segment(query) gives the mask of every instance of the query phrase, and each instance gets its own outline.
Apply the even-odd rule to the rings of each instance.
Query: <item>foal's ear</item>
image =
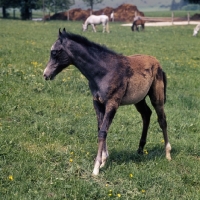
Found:
[[[62,35],[62,34],[60,30],[62,28],[59,28],[59,37],[63,36]]]
[[[63,35],[61,31],[61,28],[59,28],[59,31],[58,38],[62,44],[63,39]]]
[[[63,29],[63,33],[66,33],[66,29],[64,27]]]

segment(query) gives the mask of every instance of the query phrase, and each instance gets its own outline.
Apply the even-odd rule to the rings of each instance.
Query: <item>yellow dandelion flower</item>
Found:
[[[129,177],[132,178],[133,178],[133,174],[129,174]]]
[[[148,154],[148,151],[146,150],[144,150],[144,154],[148,155],[146,154]]]
[[[120,199],[121,195],[121,194],[117,194],[117,195]]]
[[[32,61],[31,64],[35,66],[33,67],[37,67],[38,63],[34,61]]]
[[[106,184],[106,187],[108,187],[108,184]]]
[[[143,189],[140,191],[143,193],[147,192]]]
[[[73,162],[73,159],[70,158],[69,162]]]
[[[11,175],[9,175],[8,179],[11,181],[13,181],[13,176]]]
[[[164,140],[161,140],[161,143],[164,143]]]
[[[113,196],[113,194],[112,190],[109,190],[108,196],[111,196],[109,197]]]

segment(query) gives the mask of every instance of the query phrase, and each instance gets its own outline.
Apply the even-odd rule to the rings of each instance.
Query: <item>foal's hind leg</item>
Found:
[[[159,103],[157,104],[153,104],[154,107],[156,111],[158,118],[158,122],[163,132],[163,135],[165,143],[166,158],[169,160],[171,160],[171,154],[170,156],[171,146],[168,140],[167,127],[166,117],[164,111],[163,105],[160,105]]]
[[[170,156],[171,146],[168,139],[167,129],[167,125],[166,116],[164,110],[164,98],[163,85],[160,81],[154,88],[156,88],[156,90],[155,91],[151,90],[150,94],[149,94],[151,102],[153,106],[154,107],[158,117],[158,122],[162,130],[165,143],[166,158],[169,160],[171,160],[171,154]]]
[[[139,154],[143,154],[143,150],[146,143],[147,133],[150,121],[150,119],[152,112],[146,103],[145,99],[144,99],[135,105],[137,109],[137,110],[141,115],[143,121],[143,125],[142,134],[139,145],[138,152]]]

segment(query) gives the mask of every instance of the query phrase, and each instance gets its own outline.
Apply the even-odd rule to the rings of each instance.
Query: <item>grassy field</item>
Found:
[[[0,20],[0,156],[0,199],[7,200],[22,200],[35,199],[40,200],[51,199],[58,200],[62,199],[75,200],[131,199],[165,200],[198,200],[200,196],[200,77],[200,57],[199,50],[200,36],[192,37],[193,26],[149,27],[143,32],[131,32],[130,27],[123,27],[118,23],[110,23],[111,34],[101,34],[102,26],[97,26],[98,32],[93,34],[90,27],[88,32],[81,33],[81,22],[56,21],[52,22],[36,22],[12,20]],[[92,41],[103,44],[119,53],[126,55],[137,54],[147,54],[157,57],[167,75],[168,81],[166,110],[169,137],[172,147],[172,161],[168,162],[165,157],[162,133],[158,125],[154,110],[152,116],[147,143],[144,156],[138,156],[136,152],[141,134],[141,119],[134,106],[128,106],[120,107],[108,134],[108,145],[110,156],[107,164],[100,172],[99,177],[92,177],[93,163],[97,149],[97,129],[96,118],[92,103],[92,99],[88,86],[87,81],[75,67],[71,66],[58,75],[54,81],[44,81],[42,74],[48,60],[51,46],[57,38],[58,29],[64,27],[71,32],[83,35]]]
[[[155,11],[157,12],[153,11],[145,11],[144,14],[146,17],[172,17],[172,12],[173,12],[174,17],[187,17],[188,12],[190,16],[191,17],[197,13],[199,13],[199,11],[188,11],[178,10],[174,10],[176,11]]]

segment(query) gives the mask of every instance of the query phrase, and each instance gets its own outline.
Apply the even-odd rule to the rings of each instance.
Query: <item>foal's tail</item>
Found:
[[[163,76],[164,90],[164,103],[166,103],[166,93],[167,83],[167,79],[166,74],[163,70]]]

